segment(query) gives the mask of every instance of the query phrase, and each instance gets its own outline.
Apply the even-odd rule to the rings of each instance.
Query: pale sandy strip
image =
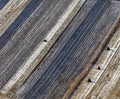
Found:
[[[68,8],[64,15],[60,17],[60,18],[54,27],[53,29],[52,27],[52,31],[51,29],[50,33],[47,34],[45,38],[45,40],[50,41],[57,31],[58,31],[59,27],[61,27],[66,19],[67,19],[69,15],[78,3],[80,0],[74,0],[70,6]],[[81,4],[80,7],[85,1],[85,0],[81,0]]]
[[[79,87],[78,89],[73,96],[72,99],[86,99],[86,97],[92,89],[94,87],[95,83],[90,83],[88,82],[88,78],[90,78],[96,82],[97,82],[100,77],[103,73],[106,67],[107,67],[109,63],[112,59],[114,55],[116,52],[117,51],[111,52],[113,51],[109,51],[107,52],[105,51],[101,57],[98,62],[95,66],[95,68],[91,70],[89,74]],[[118,36],[115,35],[111,41],[109,45],[111,46],[109,47],[115,48],[117,50],[120,45],[120,38],[119,37],[120,35]],[[98,70],[97,67],[100,66],[101,66],[104,70]],[[118,30],[118,34],[120,34],[120,33]]]
[[[80,93],[77,97],[77,99],[86,99],[86,97],[94,86],[95,84],[96,83],[92,83],[88,85],[86,89],[85,89],[83,93]],[[104,70],[102,71],[96,70],[98,69],[93,69],[90,73],[90,78],[96,82],[97,82],[101,75],[103,74]],[[112,58],[115,53],[115,50],[114,52],[110,53],[112,52],[107,53],[109,54],[107,55],[105,60],[104,63],[101,64],[102,68],[103,66],[105,70],[106,66],[107,67]],[[118,48],[120,44],[118,46],[118,42],[116,43],[117,45],[116,50]],[[87,78],[89,78],[88,76]]]
[[[4,8],[0,10],[0,37],[4,32],[10,25],[17,17],[23,10],[27,4],[28,4],[29,0],[10,0],[5,6]]]
[[[117,69],[112,76],[112,77],[108,83],[106,83],[102,90],[99,94],[97,98],[97,99],[101,99],[99,98],[102,97],[102,99],[107,99],[108,94],[109,96],[110,90],[112,90],[119,79],[120,77],[120,65],[117,65],[118,68]]]
[[[29,73],[34,69],[37,64],[35,64],[39,62],[38,58],[40,54],[48,44],[50,42],[41,42],[37,47],[35,51],[33,53],[29,58],[26,63],[25,63],[22,65],[21,66],[18,70],[13,76],[1,90],[1,93],[7,94],[12,87],[19,81],[22,76],[27,76],[25,75],[24,75],[28,70],[29,72]],[[47,32],[48,36],[47,34],[45,38],[47,41],[51,41],[51,40],[59,29],[61,29],[59,28],[64,26],[62,26],[67,19],[74,10],[77,5],[78,7],[79,1],[81,4],[80,3],[79,8],[81,7],[85,0],[73,0],[73,1],[69,6],[62,16],[60,18],[56,24],[53,28],[48,34]],[[26,74],[28,75],[30,74]]]

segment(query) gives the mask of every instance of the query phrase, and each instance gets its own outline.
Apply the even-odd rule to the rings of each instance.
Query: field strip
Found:
[[[120,29],[119,29],[110,42],[109,47],[110,45],[110,47],[115,49],[115,51],[109,51],[111,50],[107,51],[104,51],[102,55],[95,66],[90,72],[83,82],[81,84],[78,89],[79,89],[79,91],[77,90],[73,96],[72,99],[86,99],[86,97],[90,92],[101,76],[108,65],[112,59],[114,55],[116,52],[116,51],[120,46]],[[89,77],[91,80],[92,78],[93,83],[88,82]],[[103,70],[98,70],[98,68],[99,67]]]
[[[62,33],[61,30],[62,32],[69,23],[80,8],[85,1],[86,0],[73,0],[73,1],[66,10],[63,15],[59,18],[54,27],[53,27],[51,31],[49,31],[44,39],[44,40],[48,41],[46,42],[44,41],[39,44],[34,51],[27,61],[28,62],[23,63],[16,73],[13,76],[8,82],[1,90],[0,92],[4,94],[7,94],[18,81],[19,83],[19,80],[22,82],[17,85],[21,85],[21,84],[27,77],[32,71],[36,66],[42,59],[44,57],[45,53],[44,54],[43,52],[45,48],[47,50],[44,52],[48,53],[47,52],[57,38],[58,37],[59,37],[60,33]],[[57,37],[55,39],[55,36],[57,36]],[[41,55],[42,52],[43,54]]]
[[[109,83],[106,83],[103,88],[102,90],[97,97],[97,99],[100,99],[101,96],[103,99],[107,99],[107,95],[108,96],[110,91],[112,90],[110,89],[113,89],[115,85],[120,78],[120,64],[116,66],[118,67],[117,70],[116,69],[112,75],[111,79],[110,79]]]
[[[4,32],[10,25],[17,17],[23,10],[27,4],[28,4],[30,0],[10,0],[4,7],[4,8],[0,10],[0,37]]]

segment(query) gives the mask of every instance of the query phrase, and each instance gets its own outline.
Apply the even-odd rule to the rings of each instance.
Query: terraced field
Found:
[[[101,96],[94,98],[94,92],[99,85],[94,85],[97,87],[87,85],[86,80],[90,74],[98,64],[102,64],[101,59],[103,54],[107,48],[109,44],[117,39],[113,40],[115,34],[120,37],[118,30],[119,32],[120,16],[120,5],[119,1],[109,0],[0,0],[0,98],[3,99],[63,99],[61,98],[68,99],[73,98],[77,99],[100,99]],[[108,70],[97,75],[99,75],[97,79],[101,80],[100,75],[105,75],[108,71]],[[88,87],[91,88],[86,95],[84,93]],[[102,95],[103,99],[107,99],[107,95]],[[115,61],[119,59],[118,55]],[[82,86],[86,83],[85,87]],[[107,64],[106,67],[110,67]],[[117,79],[115,82],[119,81]],[[112,62],[108,64],[112,64]]]

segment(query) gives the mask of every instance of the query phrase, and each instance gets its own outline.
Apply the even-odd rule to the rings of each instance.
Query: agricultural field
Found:
[[[120,0],[0,0],[0,99],[120,99]]]

